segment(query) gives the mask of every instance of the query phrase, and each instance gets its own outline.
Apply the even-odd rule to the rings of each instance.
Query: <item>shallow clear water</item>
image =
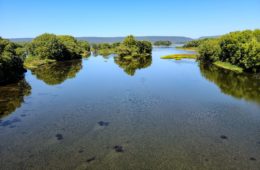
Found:
[[[113,56],[91,56],[81,61],[66,62],[62,64],[47,66],[33,72],[27,71],[25,80],[18,83],[0,88],[0,169],[6,170],[23,169],[136,169],[192,169],[196,170],[217,169],[223,170],[238,169],[260,169],[260,80],[257,76],[238,74],[213,67],[203,66],[192,60],[186,60],[176,61],[159,59],[164,55],[183,52],[172,48],[154,48],[152,59],[132,64],[114,60]]]

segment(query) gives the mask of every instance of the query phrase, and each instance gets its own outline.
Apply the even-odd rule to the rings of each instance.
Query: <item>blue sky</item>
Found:
[[[260,0],[94,0],[90,1],[86,0],[0,0],[0,36],[7,38],[29,37],[33,37],[46,32],[58,34],[68,34],[76,36],[100,36],[104,37],[115,36],[123,36],[131,34],[138,36],[158,35],[159,36],[186,36],[196,38],[201,36],[218,35],[238,30],[260,28]]]

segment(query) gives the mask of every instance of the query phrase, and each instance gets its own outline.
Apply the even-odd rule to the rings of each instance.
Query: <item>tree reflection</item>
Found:
[[[0,118],[5,116],[13,112],[18,108],[19,108],[24,101],[24,96],[29,96],[31,93],[31,86],[27,83],[25,79],[23,79],[16,83],[11,84],[3,86],[0,86]]]
[[[131,76],[134,76],[137,69],[141,69],[149,67],[152,63],[152,56],[150,55],[142,55],[144,56],[132,57],[133,56],[122,57],[118,56],[114,58],[114,62],[125,71],[124,72]]]
[[[82,61],[80,60],[72,60],[74,61],[69,61],[57,62],[49,64],[44,65],[32,70],[32,72],[38,79],[43,80],[46,84],[51,85],[55,85],[63,83],[65,80],[70,79],[75,77],[78,72],[82,69]]]
[[[248,101],[252,101],[257,103],[260,104],[260,81],[259,76],[257,79],[256,75],[246,74],[245,73],[241,74],[236,72],[223,69],[217,67],[213,65],[200,64],[200,66],[201,74],[207,79],[215,83],[220,88],[223,93],[227,94],[239,99],[243,99]]]

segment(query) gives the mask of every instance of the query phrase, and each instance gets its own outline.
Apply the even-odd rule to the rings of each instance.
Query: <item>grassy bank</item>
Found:
[[[218,62],[214,62],[213,64],[219,67],[230,70],[235,71],[240,73],[244,71],[243,70],[242,68],[231,64],[226,62],[216,61]]]
[[[173,59],[177,60],[186,59],[196,59],[197,57],[197,55],[195,54],[172,54],[174,55],[169,55],[161,57],[161,59]]]
[[[24,67],[28,69],[32,69],[37,68],[37,67],[42,65],[51,63],[56,62],[55,60],[47,59],[41,59],[38,57],[34,57],[31,56],[27,57],[24,63]]]

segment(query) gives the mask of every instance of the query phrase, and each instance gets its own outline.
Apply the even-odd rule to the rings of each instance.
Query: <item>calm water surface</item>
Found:
[[[0,170],[33,169],[99,169],[103,170],[132,169],[166,169],[204,170],[209,169],[220,170],[240,169],[245,170],[260,170],[260,76],[239,74],[217,68],[200,65],[192,60],[186,60],[176,61],[159,59],[164,55],[183,52],[172,48],[154,48],[152,59],[145,59],[141,61],[120,61],[112,56],[91,56],[86,59],[47,66],[26,73],[25,79],[16,84],[0,87]]]

